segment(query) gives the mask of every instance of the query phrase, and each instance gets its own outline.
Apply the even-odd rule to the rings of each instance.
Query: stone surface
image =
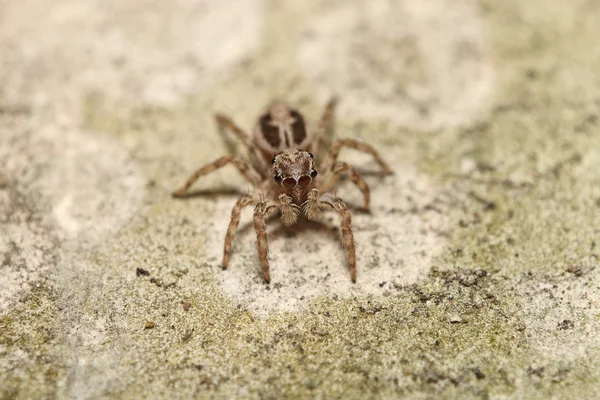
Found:
[[[401,0],[295,2],[180,0],[175,2],[38,0],[0,3],[0,306],[0,398],[469,398],[600,398],[600,269],[598,263],[600,212],[600,84],[599,7],[592,1]],[[335,191],[351,205],[358,252],[358,283],[350,283],[336,215],[326,213],[318,223],[305,223],[288,232],[274,221],[269,229],[272,282],[267,286],[261,280],[249,210],[244,212],[228,271],[219,267],[225,230],[236,195],[251,190],[231,167],[198,181],[193,197],[178,201],[169,195],[197,167],[228,151],[243,150],[219,135],[211,115],[225,111],[247,130],[266,103],[277,97],[295,105],[314,121],[331,93],[341,96],[335,129],[338,136],[362,138],[380,149],[397,173],[381,178],[373,161],[349,149],[341,155],[363,173],[372,190],[372,213],[360,213],[361,192],[346,182]]]

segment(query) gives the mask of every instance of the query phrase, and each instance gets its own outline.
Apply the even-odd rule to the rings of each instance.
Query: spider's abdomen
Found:
[[[293,143],[293,147],[299,147],[305,141],[307,137],[305,121],[301,114],[295,110],[291,110],[290,114],[294,120],[291,126]]]
[[[254,141],[266,156],[268,155],[281,153],[287,149],[306,149],[310,142],[310,136],[305,119],[298,111],[280,103],[275,103],[263,114],[259,118],[254,130]]]

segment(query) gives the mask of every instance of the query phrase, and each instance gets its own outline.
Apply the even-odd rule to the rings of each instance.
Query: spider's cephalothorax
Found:
[[[295,149],[290,149],[274,157],[272,163],[272,168],[273,178],[276,183],[295,194],[307,191],[306,190],[318,174],[312,153]]]
[[[318,125],[313,131],[299,112],[281,103],[274,103],[258,118],[252,138],[229,118],[220,114],[215,117],[219,125],[233,132],[249,148],[251,158],[249,162],[235,156],[225,156],[197,170],[182,187],[173,193],[175,197],[184,197],[191,186],[198,178],[228,164],[233,164],[251,185],[258,189],[255,193],[240,196],[233,209],[226,237],[222,267],[227,268],[233,239],[239,223],[241,209],[254,204],[254,227],[256,232],[258,253],[265,281],[270,281],[266,227],[268,218],[280,213],[281,221],[287,226],[293,225],[303,213],[308,219],[315,219],[322,210],[334,210],[341,216],[342,241],[347,253],[352,281],[356,282],[356,260],[350,213],[344,202],[329,192],[336,184],[342,174],[347,175],[363,194],[365,210],[369,208],[369,188],[353,167],[344,162],[336,161],[342,147],[349,147],[371,154],[387,175],[393,172],[381,158],[372,146],[354,139],[339,139],[330,146],[324,160],[316,160],[315,155],[323,143],[325,131],[330,124],[336,102],[333,98],[327,105]]]

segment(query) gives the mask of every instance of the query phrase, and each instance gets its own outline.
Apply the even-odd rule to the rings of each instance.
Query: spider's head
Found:
[[[271,168],[275,182],[286,189],[293,189],[297,187],[307,187],[318,174],[312,154],[304,151],[293,149],[282,152],[274,157]]]

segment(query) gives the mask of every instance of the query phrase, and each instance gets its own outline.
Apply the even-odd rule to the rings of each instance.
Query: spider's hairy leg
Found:
[[[389,175],[393,174],[393,170],[389,166],[372,146],[359,140],[355,139],[346,138],[337,140],[330,148],[325,164],[328,167],[336,163],[340,152],[343,147],[349,147],[365,153],[371,154],[375,160],[379,165],[385,174]]]
[[[173,197],[184,197],[190,187],[202,176],[210,173],[229,164],[233,164],[250,184],[256,187],[262,182],[259,174],[247,163],[237,157],[231,156],[224,156],[211,163],[204,166],[196,170],[190,177],[183,186],[174,192],[173,193]]]
[[[370,205],[370,191],[366,182],[364,181],[353,167],[345,162],[337,162],[330,171],[331,173],[330,177],[320,188],[321,191],[326,192],[330,191],[337,183],[342,173],[348,175],[351,180],[362,192],[364,200],[364,209],[368,212]]]
[[[263,272],[264,279],[266,283],[270,283],[270,269],[268,259],[267,223],[267,219],[275,212],[278,210],[278,203],[272,200],[266,200],[256,205],[254,212],[254,226],[257,237],[257,249],[259,258]]]
[[[219,127],[222,132],[227,129],[234,133],[241,141],[246,146],[251,149],[253,148],[253,144],[251,139],[249,135],[242,129],[235,124],[231,118],[223,114],[216,114],[215,119]]]
[[[342,241],[343,246],[346,251],[350,268],[351,282],[356,283],[356,260],[355,247],[352,229],[351,214],[344,202],[332,194],[326,193],[320,196],[318,189],[312,189],[308,196],[308,200],[304,203],[304,210],[306,214],[310,219],[314,219],[323,208],[335,211],[340,215],[341,219]]]
[[[224,138],[226,138],[226,131],[228,130],[234,133],[234,134],[248,149],[251,152],[256,156],[258,162],[260,163],[261,167],[268,167],[264,162],[263,158],[260,153],[258,149],[254,144],[251,138],[243,129],[236,125],[234,121],[229,117],[223,114],[215,114],[215,119],[217,122],[219,129],[219,131]]]
[[[312,145],[311,151],[316,154],[318,154],[326,138],[325,137],[327,131],[332,123],[335,110],[338,101],[336,97],[332,97],[327,104],[324,109],[316,130],[315,136],[313,140]]]
[[[223,257],[222,264],[222,268],[225,269],[227,268],[230,256],[232,244],[239,224],[240,218],[240,214],[242,209],[250,205],[258,203],[257,199],[249,195],[241,195],[238,199],[233,208],[231,213],[231,217],[225,240]]]

